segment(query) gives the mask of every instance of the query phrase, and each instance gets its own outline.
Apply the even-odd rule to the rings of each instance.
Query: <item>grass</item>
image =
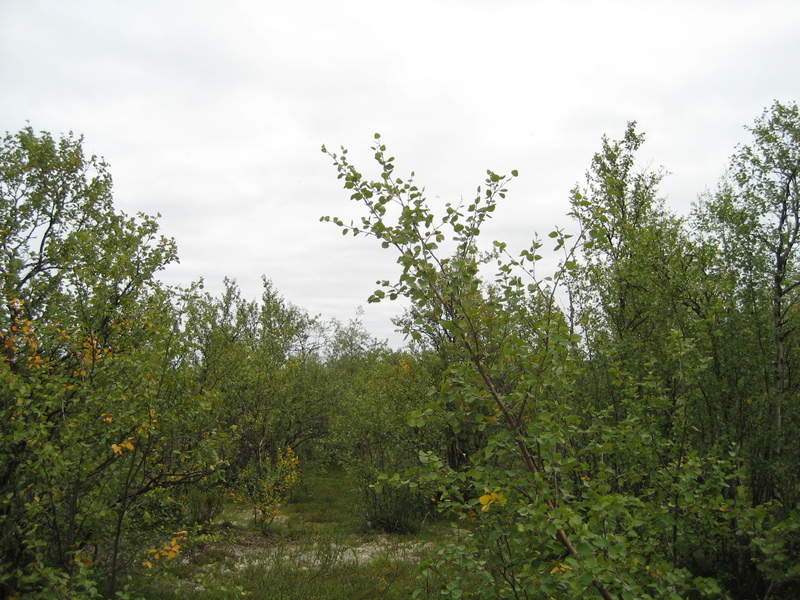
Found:
[[[236,597],[249,599],[304,600],[400,599],[409,597],[419,585],[416,574],[416,563],[425,546],[441,538],[441,532],[429,527],[418,535],[388,535],[365,531],[363,510],[358,505],[359,494],[342,470],[317,468],[303,473],[291,497],[273,523],[263,529],[254,523],[252,513],[244,507],[229,505],[204,534],[192,538],[179,556],[143,573],[135,588],[147,600],[175,600],[182,598],[197,600],[218,600]]]
[[[300,481],[293,491],[288,503],[283,507],[282,512],[289,520],[296,519],[312,524],[327,525],[339,530],[354,531],[363,525],[362,512],[358,503],[358,495],[346,473],[339,467],[317,468],[304,473]]]

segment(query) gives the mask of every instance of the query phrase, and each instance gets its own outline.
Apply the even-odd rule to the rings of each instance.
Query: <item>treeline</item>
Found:
[[[364,525],[394,532],[414,531],[430,511],[446,512],[456,523],[450,542],[421,565],[420,597],[543,598],[795,598],[800,590],[800,474],[797,247],[800,230],[800,114],[796,105],[775,103],[750,127],[752,141],[737,148],[718,189],[700,197],[686,218],[670,212],[658,195],[663,172],[640,169],[635,158],[644,138],[631,123],[619,141],[604,138],[585,178],[570,194],[571,231],[556,230],[517,255],[499,241],[482,248],[479,233],[513,178],[490,173],[472,203],[447,206],[437,215],[413,180],[394,175],[394,162],[376,135],[377,176],[368,179],[348,162],[346,152],[331,155],[344,186],[365,211],[357,225],[325,217],[350,233],[368,235],[397,252],[400,275],[377,289],[370,301],[404,296],[411,307],[396,323],[408,336],[409,346],[397,351],[374,339],[357,323],[324,322],[284,299],[266,278],[259,300],[244,299],[233,280],[218,297],[208,294],[199,283],[180,290],[160,284],[157,273],[177,257],[174,241],[161,235],[153,217],[124,215],[113,208],[109,170],[100,158],[84,156],[80,137],[53,138],[28,128],[6,136],[0,148],[0,259],[3,271],[0,325],[0,598],[81,598],[135,595],[135,574],[154,567],[226,502],[245,503],[267,524],[308,462],[342,464],[359,485]],[[537,279],[537,263],[554,249],[563,258],[551,276]],[[428,588],[425,581],[445,581],[444,588]]]

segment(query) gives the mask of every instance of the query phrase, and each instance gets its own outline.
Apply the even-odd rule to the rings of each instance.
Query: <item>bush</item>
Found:
[[[432,507],[430,501],[417,491],[411,489],[406,485],[395,485],[385,484],[380,486],[367,485],[363,487],[363,495],[365,506],[366,527],[388,533],[398,534],[417,533],[421,528],[423,522]]]
[[[185,494],[181,499],[184,510],[195,524],[203,525],[211,522],[219,516],[223,511],[225,498],[223,493],[219,491],[194,489]]]

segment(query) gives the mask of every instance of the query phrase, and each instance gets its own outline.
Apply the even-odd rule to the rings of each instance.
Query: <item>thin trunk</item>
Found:
[[[780,287],[776,284],[775,291],[775,296],[773,300],[773,317],[775,352],[775,364],[773,376],[774,411],[774,425],[776,437],[775,447],[776,451],[776,457],[780,457],[781,451],[782,417],[783,409],[783,398],[786,387],[785,369],[786,365],[785,334],[784,321],[782,317],[782,300]]]

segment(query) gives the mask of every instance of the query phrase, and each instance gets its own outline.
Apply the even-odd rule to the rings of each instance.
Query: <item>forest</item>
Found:
[[[480,235],[516,175],[489,172],[472,200],[436,208],[410,174],[395,174],[394,159],[376,133],[371,177],[351,163],[346,149],[326,152],[348,198],[362,209],[359,221],[320,217],[346,234],[373,237],[375,249],[397,255],[397,273],[387,273],[368,302],[404,299],[408,307],[394,322],[408,342],[399,350],[375,338],[356,320],[346,323],[315,317],[285,298],[265,276],[261,298],[244,298],[236,282],[226,279],[222,295],[209,295],[201,281],[174,288],[160,281],[159,272],[178,258],[176,241],[161,232],[155,216],[123,214],[114,207],[110,168],[100,157],[84,155],[82,137],[35,132],[30,126],[4,136],[0,151],[0,600],[30,599],[271,597],[244,588],[215,590],[213,574],[192,590],[158,595],[143,584],[213,532],[223,511],[242,506],[266,535],[310,474],[328,469],[353,484],[352,510],[362,528],[393,536],[413,534],[435,521],[439,538],[416,563],[407,598],[791,600],[800,596],[800,193],[800,112],[796,103],[774,103],[752,122],[715,189],[699,195],[688,215],[673,213],[659,194],[665,171],[642,167],[636,159],[645,138],[632,121],[619,139],[604,137],[581,182],[565,193],[571,225],[536,238],[522,251]]]

